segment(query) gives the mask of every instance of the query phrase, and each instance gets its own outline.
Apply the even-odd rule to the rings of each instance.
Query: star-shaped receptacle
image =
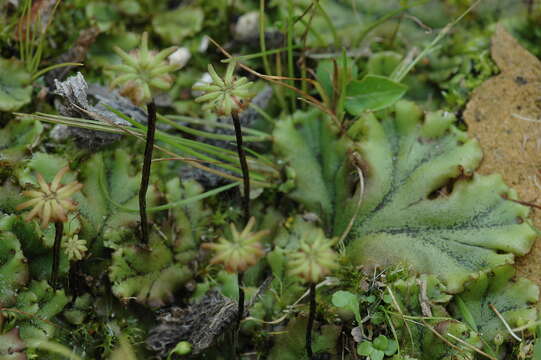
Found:
[[[41,221],[41,228],[46,228],[50,222],[66,222],[68,212],[76,209],[77,203],[69,198],[82,188],[84,184],[74,181],[65,185],[60,183],[63,177],[69,169],[67,166],[58,171],[53,180],[50,184],[46,182],[41,174],[37,173],[36,178],[39,188],[22,192],[23,195],[32,199],[18,205],[15,210],[20,210],[32,207],[32,209],[25,217],[25,221],[31,221],[34,217],[38,217]]]
[[[213,264],[222,264],[229,273],[241,273],[251,266],[255,265],[257,262],[265,253],[260,242],[261,238],[268,234],[268,230],[264,230],[256,232],[251,231],[255,223],[255,218],[252,216],[243,231],[239,232],[234,224],[230,224],[231,236],[229,239],[225,237],[221,237],[217,243],[206,243],[202,244],[203,248],[212,250],[215,254],[210,261]]]

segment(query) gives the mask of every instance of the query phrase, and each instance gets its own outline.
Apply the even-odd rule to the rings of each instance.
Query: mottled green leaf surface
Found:
[[[275,141],[275,150],[294,171],[296,187],[289,195],[310,210],[318,214],[328,229],[341,228],[349,221],[347,209],[351,201],[350,186],[350,172],[351,168],[347,160],[347,150],[349,142],[345,139],[337,140],[337,131],[327,119],[314,110],[307,112],[297,112],[291,117],[286,118],[277,123],[273,134]],[[335,211],[338,203],[340,207],[340,212]]]
[[[277,124],[274,134],[276,150],[293,170],[296,187],[289,195],[320,216],[327,231],[336,236],[340,235],[353,215],[357,197],[355,187],[356,175],[354,165],[362,169],[365,185],[362,203],[349,237],[349,256],[355,263],[369,265],[384,265],[406,263],[419,272],[435,274],[445,281],[448,292],[460,292],[465,281],[475,274],[514,261],[514,256],[526,254],[534,241],[535,233],[527,220],[528,208],[505,199],[515,197],[515,192],[507,187],[498,175],[484,177],[473,174],[483,156],[478,143],[456,127],[454,115],[440,111],[424,114],[415,104],[400,101],[391,110],[363,116],[352,125],[346,136],[340,137],[329,120],[315,112],[299,113]],[[347,154],[359,153],[361,160],[359,164],[353,164]]]
[[[398,66],[402,59],[402,55],[392,51],[384,51],[373,54],[368,60],[366,66],[366,71],[370,74],[384,76],[391,76],[393,72]]]
[[[14,216],[5,216],[0,218],[0,307],[5,307],[13,305],[17,296],[18,290],[24,286],[28,280],[29,274],[27,260],[22,251],[20,242],[16,235],[10,231],[13,221],[17,218]]]
[[[133,297],[137,302],[154,307],[160,307],[170,303],[174,300],[174,295],[193,275],[188,263],[195,258],[198,240],[197,231],[199,221],[206,212],[202,209],[201,202],[195,202],[175,210],[170,213],[171,218],[170,227],[163,228],[161,234],[153,233],[150,239],[149,249],[144,249],[138,244],[134,244],[119,246],[113,254],[113,261],[109,275],[113,285],[112,289],[114,294],[121,299],[127,301]],[[173,179],[166,184],[168,201],[176,201],[195,196],[203,192],[203,188],[195,182],[189,180],[181,187],[179,179]]]
[[[511,336],[490,305],[494,306],[512,328],[519,327],[537,320],[537,310],[534,304],[538,301],[539,287],[532,282],[523,278],[514,280],[515,270],[512,266],[507,265],[494,269],[492,273],[483,274],[467,285],[464,292],[456,296],[460,298],[473,318],[475,328],[487,342],[493,345],[494,336],[498,335],[503,339],[509,339]],[[459,319],[464,319],[464,311],[460,310],[455,300],[453,307],[454,316]]]
[[[445,282],[449,292],[460,292],[465,281],[478,272],[489,270],[499,265],[512,263],[515,255],[523,255],[528,252],[535,238],[535,232],[526,219],[528,208],[507,200],[502,196],[515,197],[515,193],[506,186],[498,175],[486,176],[471,175],[481,160],[481,151],[477,142],[467,137],[466,133],[454,126],[454,118],[451,114],[440,112],[423,115],[420,109],[408,102],[401,102],[395,106],[394,111],[381,113],[379,119],[371,114],[364,116],[355,123],[348,133],[354,139],[354,148],[363,156],[366,188],[361,208],[350,237],[348,254],[354,262],[361,264],[385,264],[407,263],[419,272],[436,274]]]
[[[401,352],[421,360],[441,360],[464,359],[474,359],[475,353],[471,346],[465,346],[461,343],[456,342],[449,334],[478,348],[482,347],[482,343],[477,333],[469,330],[466,324],[450,318],[443,304],[439,305],[442,301],[446,303],[450,296],[442,295],[443,285],[433,276],[422,276],[418,278],[412,276],[408,279],[396,281],[390,289],[396,302],[393,301],[393,311],[400,311],[392,317],[400,342]],[[400,314],[417,317],[415,321],[404,319]],[[427,316],[426,309],[430,309],[431,317]],[[425,313],[420,302],[424,301]],[[452,348],[449,343],[455,344]]]
[[[133,237],[133,229],[139,220],[139,212],[128,212],[119,207],[138,209],[138,195],[140,179],[140,175],[136,174],[131,163],[131,158],[125,150],[119,149],[109,152],[101,152],[94,155],[82,165],[80,176],[84,185],[82,192],[73,197],[78,201],[82,230],[80,237],[89,241],[96,239],[98,243],[91,245],[100,248],[104,245],[115,248],[120,241],[127,237]],[[150,185],[147,200],[151,207],[155,194]]]
[[[31,81],[31,76],[24,68],[23,63],[15,59],[8,59],[0,58],[0,111],[16,111],[24,105],[30,102],[32,90]]]
[[[22,159],[24,155],[36,145],[43,131],[43,125],[38,121],[30,119],[24,119],[20,120],[13,120],[0,130],[0,161],[3,166],[9,165],[11,166],[15,164],[15,162]]]
[[[17,324],[20,330],[21,337],[27,344],[52,337],[57,327],[51,320],[62,311],[70,299],[65,295],[64,290],[54,290],[44,281],[33,281],[28,288],[28,289],[18,295],[15,307],[19,312],[20,318]]]
[[[193,35],[199,32],[202,28],[204,17],[204,12],[199,8],[186,6],[182,6],[173,11],[164,12],[154,17],[152,25],[156,33],[165,40],[176,45],[181,45],[181,43],[185,38]]]
[[[308,359],[305,348],[305,339],[307,318],[297,318],[290,321],[284,333],[280,334],[275,337],[275,344],[268,357],[269,360],[299,360]],[[318,331],[314,331],[312,348],[315,356],[330,356],[332,359],[336,354],[336,349],[338,338],[340,334],[340,327],[332,325],[325,325],[320,327]]]

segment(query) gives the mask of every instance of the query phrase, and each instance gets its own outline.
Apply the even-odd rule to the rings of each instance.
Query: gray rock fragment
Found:
[[[234,322],[238,313],[237,303],[215,291],[211,291],[205,295],[201,301],[186,308],[174,307],[162,311],[159,317],[160,324],[151,330],[146,342],[148,349],[156,352],[159,357],[165,359],[172,348],[180,341],[188,341],[192,346],[192,354],[197,354],[210,347],[215,340],[222,335]]]
[[[140,122],[146,121],[146,114],[139,108],[134,105],[127,99],[118,94],[116,91],[111,91],[105,87],[97,85],[92,85],[88,86],[82,74],[78,71],[77,75],[70,77],[64,81],[55,80],[55,84],[56,88],[55,93],[63,98],[63,102],[55,102],[57,109],[61,115],[78,118],[89,119],[121,125],[129,125],[129,123],[108,109],[107,106],[115,109]],[[70,135],[76,137],[78,145],[85,148],[96,149],[112,143],[119,140],[123,135],[74,127],[69,127],[69,131]],[[95,102],[94,106],[89,99],[89,98]]]

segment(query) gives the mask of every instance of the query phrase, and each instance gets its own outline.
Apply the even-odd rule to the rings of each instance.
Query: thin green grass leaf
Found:
[[[464,320],[472,330],[477,331],[478,328],[474,318],[472,314],[465,303],[460,296],[461,295],[456,295],[455,299],[456,299],[457,306]]]
[[[36,80],[38,78],[44,74],[52,70],[63,67],[70,66],[82,66],[85,64],[79,63],[71,62],[67,62],[65,63],[57,64],[49,66],[36,72],[32,77],[32,81]]]
[[[147,212],[154,212],[166,210],[180,206],[189,204],[193,202],[201,200],[218,194],[234,187],[240,185],[240,182],[235,182],[214,189],[192,197],[178,201],[158,206],[152,207],[147,208]],[[119,209],[125,212],[135,213],[139,213],[139,209],[128,208],[114,201],[109,195],[104,183],[104,178],[103,180],[101,175],[99,178],[99,185],[102,192],[109,202]]]
[[[468,9],[457,18],[453,21],[445,26],[438,34],[430,44],[426,46],[424,50],[413,60],[410,62],[405,62],[398,66],[395,70],[391,76],[391,79],[400,82],[413,68],[418,62],[430,53],[436,49],[436,46],[443,37],[447,35],[454,26],[459,22],[470,12],[478,5],[481,0],[477,0],[476,2],[471,5]]]
[[[236,141],[236,137],[234,135],[216,134],[191,128],[177,123],[167,118],[166,116],[158,115],[158,119],[163,122],[181,131],[191,135],[198,136],[210,139],[226,141],[233,142],[231,141]],[[262,137],[252,136],[243,136],[243,141],[250,142],[260,142],[267,141],[271,140],[270,134]]]

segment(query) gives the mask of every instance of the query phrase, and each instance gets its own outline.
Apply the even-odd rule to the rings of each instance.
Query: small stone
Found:
[[[198,50],[200,53],[204,53],[207,51],[209,43],[209,37],[205,35],[201,40],[200,44],[199,45]]]
[[[210,74],[207,72],[205,72],[201,77],[194,85],[194,87],[202,85],[206,85],[211,83],[212,82],[212,78]],[[197,97],[201,96],[204,92],[199,90],[193,90],[193,87],[192,90],[192,95],[193,97]]]
[[[355,342],[360,343],[363,339],[362,332],[361,334],[361,329],[358,325],[357,327],[355,327],[351,330],[351,334]]]
[[[58,142],[62,142],[66,140],[70,137],[70,134],[69,127],[65,125],[60,124],[56,124],[53,128],[50,133],[50,137],[53,141]]]
[[[169,54],[168,60],[171,65],[176,65],[179,69],[184,67],[187,63],[191,57],[191,53],[188,48],[184,47],[182,47],[173,52],[170,56]]]
[[[256,11],[243,14],[245,15],[240,16],[235,26],[234,33],[235,40],[244,41],[250,40],[258,35],[259,25],[259,13]]]

